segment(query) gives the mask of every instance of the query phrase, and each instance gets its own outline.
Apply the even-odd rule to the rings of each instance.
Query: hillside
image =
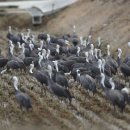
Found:
[[[79,35],[87,35],[91,27],[91,32],[95,41],[98,36],[99,36],[106,41],[111,44],[114,45],[115,48],[120,47],[124,48],[126,53],[128,52],[127,43],[130,39],[129,40],[130,34],[129,36],[130,28],[130,12],[129,7],[130,1],[128,0],[80,0],[77,3],[65,9],[59,13],[52,15],[53,16],[43,18],[43,23],[44,24],[39,27],[33,27],[33,30],[42,31],[46,31],[52,33],[58,34],[69,33],[72,31],[72,26],[75,24],[77,26],[76,30]],[[7,26],[11,24],[12,25],[19,28],[27,28],[33,26],[29,23],[31,23],[31,17],[28,15],[22,14],[24,15],[16,15],[10,16],[7,18],[2,17],[1,20],[2,24],[0,24],[0,28],[7,29]],[[21,20],[22,18],[22,22],[20,22]]]
[[[51,19],[45,27],[45,30],[47,30],[51,32],[60,33],[67,33],[71,32],[72,28],[73,23],[77,26],[77,33],[80,35],[84,35],[84,36],[88,35],[91,27],[91,32],[95,41],[98,36],[102,36],[100,37],[105,40],[116,48],[120,47],[123,49],[124,47],[125,52],[128,52],[127,43],[130,39],[130,33],[129,35],[130,29],[130,12],[129,7],[130,1],[128,0],[81,0],[76,4],[74,5],[70,8],[68,8],[64,11],[60,13],[57,17],[52,20]]]
[[[114,112],[113,107],[108,101],[105,96],[103,92],[99,90],[94,96],[91,93],[87,95],[84,89],[79,88],[77,83],[70,84],[70,91],[74,96],[75,98],[70,106],[60,102],[59,99],[54,96],[48,91],[46,96],[41,97],[40,92],[39,84],[36,79],[31,77],[29,73],[20,72],[14,71],[16,72],[5,73],[4,75],[0,75],[0,129],[3,130],[52,130],[92,130],[130,130],[130,107],[128,104],[123,114],[119,112]],[[111,49],[115,52],[119,48],[123,48],[123,55],[129,54],[130,50],[127,46],[127,43],[130,39],[130,0],[79,0],[77,3],[53,15],[49,16],[43,18],[43,24],[39,26],[32,26],[30,16],[27,14],[23,14],[19,15],[17,14],[6,17],[7,16],[1,16],[0,25],[0,47],[2,51],[2,54],[6,54],[8,45],[6,37],[7,31],[8,26],[11,25],[15,31],[19,30],[25,31],[28,27],[31,28],[34,34],[37,34],[44,31],[49,33],[58,35],[72,33],[72,29],[73,25],[76,25],[76,31],[79,36],[88,36],[89,32],[92,35],[93,41],[97,40],[97,36],[101,36],[104,45],[108,43],[112,46]],[[33,104],[33,110],[26,112],[21,112],[16,102],[15,97],[14,89],[10,79],[12,75],[16,75],[20,78],[19,88],[27,93],[31,96]]]

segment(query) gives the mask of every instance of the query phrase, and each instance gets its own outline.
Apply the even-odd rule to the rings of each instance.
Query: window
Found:
[[[34,16],[32,20],[32,23],[35,24],[41,24],[42,22],[41,16]]]

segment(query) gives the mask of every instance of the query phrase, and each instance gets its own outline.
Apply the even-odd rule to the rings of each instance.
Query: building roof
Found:
[[[16,6],[21,9],[25,9],[32,15],[36,15],[39,14],[40,16],[42,12],[42,15],[45,15],[53,12],[54,11],[61,9],[72,4],[76,2],[78,0],[36,0],[34,1],[16,1],[12,2],[14,1],[8,2],[0,2],[0,7],[11,6]]]
[[[53,10],[57,10],[63,8],[72,4],[76,2],[78,0],[48,0],[48,2],[43,3],[45,4],[40,4],[36,6],[40,9],[42,9],[40,10],[44,13],[51,12]]]
[[[27,9],[30,15],[34,17],[35,16],[43,16],[43,12],[38,8],[36,7],[32,7],[28,9]]]

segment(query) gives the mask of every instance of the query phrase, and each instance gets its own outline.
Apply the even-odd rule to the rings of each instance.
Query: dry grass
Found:
[[[92,30],[91,32],[94,38],[101,36],[101,38],[106,40],[110,44],[112,45],[112,49],[115,51],[118,47],[122,48],[124,51],[125,49],[124,54],[128,54],[129,50],[128,46],[127,48],[127,43],[130,39],[129,40],[130,34],[129,36],[130,30],[130,22],[129,17],[130,12],[129,7],[130,1],[128,0],[127,1],[121,0],[111,0],[107,1],[99,0],[92,0],[94,1],[88,0],[79,0],[79,2],[70,8],[65,9],[65,11],[61,12],[57,17],[48,22],[47,26],[43,28],[51,33],[59,33],[63,34],[72,32],[72,26],[74,23],[77,27],[77,33],[80,35],[84,35],[84,36],[88,35],[89,31],[92,26]]]
[[[48,16],[43,18],[43,24],[40,26],[32,26],[31,22],[31,18],[27,15],[23,14],[24,15],[16,15],[5,17],[1,17],[0,26],[1,30],[7,30],[8,25],[12,25],[16,30],[20,28],[21,29],[25,29],[29,27],[30,27],[34,30],[42,32],[44,31],[48,32],[52,34],[60,34],[71,33],[72,31],[72,26],[75,24],[77,27],[76,32],[77,30],[77,34],[87,36],[90,30],[90,28],[93,28],[91,32],[94,38],[101,36],[101,38],[106,40],[106,41],[112,45],[112,50],[114,51],[119,47],[126,51],[124,51],[124,55],[128,54],[129,52],[129,48],[127,47],[127,43],[129,40],[130,34],[129,36],[130,28],[130,19],[129,21],[130,13],[129,7],[130,1],[128,0],[79,0],[79,2],[75,4],[70,7],[65,9],[59,13],[53,15],[48,17]]]
[[[104,129],[109,130],[113,129],[116,130],[129,129],[130,127],[129,123],[130,121],[129,113],[130,115],[130,109],[128,105],[124,114],[116,113],[113,112],[113,109],[106,100],[103,93],[99,91],[97,95],[93,96],[87,95],[84,90],[78,89],[75,82],[70,90],[77,99],[72,102],[72,106],[68,106],[63,103],[59,103],[58,99],[48,92],[46,97],[40,97],[40,89],[38,86],[38,82],[28,74],[23,73],[19,73],[13,72],[14,73],[5,74],[2,76],[0,76],[0,123],[1,129],[10,129],[15,130],[20,129],[29,130],[39,130],[43,129],[50,130],[54,129],[58,130],[70,130],[74,129],[83,130],[87,129],[94,130],[98,130]],[[103,40],[103,46],[104,51],[108,43],[112,45],[111,50],[112,48],[113,53],[119,47],[123,49],[123,55],[129,54],[129,49],[126,44],[129,40],[130,25],[129,14],[130,14],[129,5],[130,4],[129,0],[80,0],[77,4],[65,9],[59,13],[45,19],[44,24],[38,27],[33,27],[30,23],[30,19],[28,15],[23,15],[19,16],[17,15],[6,17],[1,17],[0,24],[1,31],[0,36],[0,48],[2,48],[2,53],[6,56],[7,44],[6,37],[6,32],[8,25],[12,25],[15,30],[23,28],[23,30],[30,27],[36,32],[46,31],[52,34],[60,34],[71,33],[73,24],[77,26],[76,30],[78,34],[86,36],[89,32],[92,26],[92,32],[93,40],[95,41],[97,36],[101,36]],[[31,96],[33,104],[33,111],[22,113],[19,108],[16,102],[14,94],[14,89],[9,81],[11,75],[17,75],[20,79],[20,83],[19,88],[25,91]],[[29,89],[34,85],[34,90]],[[85,96],[87,96],[86,100],[84,102]],[[116,53],[113,54],[116,55]]]
[[[125,110],[124,114],[117,113],[119,112],[114,113],[113,108],[106,99],[102,91],[98,90],[98,92],[95,96],[89,95],[86,93],[84,89],[80,88],[78,88],[78,84],[76,83],[71,84],[70,90],[73,94],[75,98],[76,99],[72,101],[72,106],[69,106],[65,103],[61,103],[56,97],[49,92],[47,92],[47,97],[45,96],[41,97],[40,95],[40,91],[39,84],[32,76],[27,73],[15,72],[14,70],[13,72],[7,73],[1,76],[0,77],[0,83],[1,81],[0,90],[0,116],[1,116],[0,120],[1,124],[0,125],[1,129],[8,129],[15,130],[19,128],[21,130],[34,130],[39,129],[37,130],[45,129],[49,130],[54,129],[59,130],[63,129],[64,130],[73,130],[77,129],[82,130],[88,129],[95,130],[100,130],[104,129],[109,130],[113,129],[117,130],[122,129],[129,129],[129,123],[130,119],[129,116],[130,112],[130,108],[128,105]],[[31,96],[33,104],[33,110],[28,112],[22,112],[19,107],[15,99],[15,94],[14,89],[12,84],[9,80],[12,75],[15,75],[19,77],[19,89],[26,92],[27,93]],[[2,46],[6,49],[7,44],[6,44]],[[34,89],[32,91],[31,88],[33,85]]]

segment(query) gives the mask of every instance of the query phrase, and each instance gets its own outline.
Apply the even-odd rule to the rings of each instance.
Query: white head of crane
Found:
[[[122,49],[120,48],[118,48],[118,57],[121,58],[122,53]]]
[[[108,43],[107,48],[107,55],[110,56],[110,45]]]

